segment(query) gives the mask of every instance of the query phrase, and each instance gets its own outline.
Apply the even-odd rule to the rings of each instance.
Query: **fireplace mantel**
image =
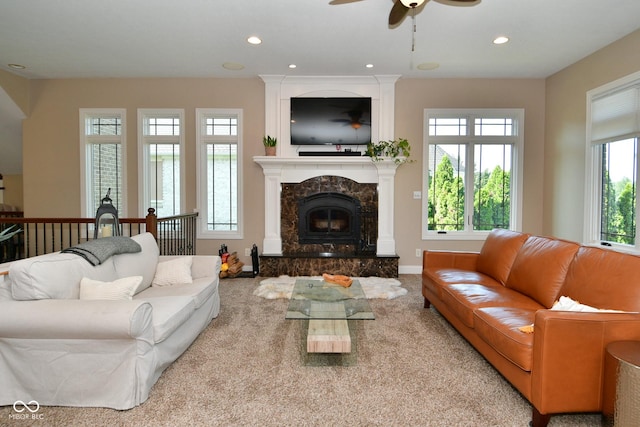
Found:
[[[391,158],[373,162],[370,157],[290,157],[256,156],[252,159],[262,167],[265,178],[265,237],[263,243],[263,255],[282,255],[282,242],[280,222],[281,214],[281,201],[280,192],[282,183],[299,183],[305,180],[319,176],[329,175],[345,177],[361,183],[376,183],[378,188],[378,227],[377,256],[396,256],[394,233],[394,182],[397,165]]]

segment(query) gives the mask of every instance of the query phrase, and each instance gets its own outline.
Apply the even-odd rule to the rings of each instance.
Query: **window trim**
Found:
[[[197,178],[196,182],[197,202],[198,209],[200,213],[198,217],[197,238],[202,239],[244,239],[243,201],[243,109],[207,108],[196,108],[196,168]],[[237,220],[238,226],[236,231],[211,231],[207,229],[208,204],[207,187],[207,159],[206,146],[211,138],[204,134],[204,119],[217,116],[234,116],[238,119],[237,135],[234,139],[237,145]],[[214,137],[222,141],[225,137]]]
[[[586,127],[585,150],[585,179],[583,241],[584,245],[601,246],[603,242],[600,238],[601,200],[601,189],[599,184],[602,173],[600,156],[596,151],[603,141],[592,141],[592,104],[595,100],[625,89],[625,87],[640,86],[640,71],[639,71],[590,90],[586,94]],[[640,210],[640,195],[636,194],[636,245],[627,245],[615,242],[607,242],[608,246],[617,251],[633,253],[640,253]],[[633,136],[621,135],[611,138],[632,138]],[[640,177],[638,175],[636,184],[640,183]],[[639,139],[638,144],[640,144],[640,135],[634,137]],[[640,164],[640,155],[636,161]]]
[[[112,142],[117,140],[121,147],[122,169],[122,188],[121,195],[122,197],[120,209],[122,216],[128,216],[127,191],[127,157],[126,134],[127,130],[126,119],[126,109],[122,108],[79,108],[79,115],[80,151],[80,169],[81,173],[80,186],[80,199],[81,217],[91,218],[95,216],[96,211],[90,211],[88,193],[88,184],[91,180],[91,172],[87,168],[90,163],[88,145],[94,143],[90,141],[98,141],[103,140]],[[121,121],[121,134],[118,136],[110,136],[86,135],[86,120],[91,117],[98,117],[103,116],[119,117]],[[105,195],[100,195],[101,199]]]
[[[138,138],[138,194],[140,195],[138,205],[139,211],[143,218],[147,215],[149,206],[144,205],[149,198],[148,191],[148,183],[150,162],[148,151],[144,149],[148,140],[160,140],[168,137],[148,136],[144,134],[145,127],[143,122],[147,118],[152,118],[162,116],[177,116],[180,121],[180,134],[178,137],[178,142],[180,149],[180,205],[178,214],[185,212],[186,206],[185,199],[186,193],[185,136],[185,109],[137,109]],[[171,141],[177,138],[174,136],[170,136]]]
[[[510,229],[520,231],[522,226],[524,142],[524,128],[525,112],[523,108],[501,109],[463,109],[455,108],[451,109],[425,109],[423,117],[423,154],[422,187],[421,222],[422,240],[438,240],[442,241],[467,240],[471,241],[480,240],[485,240],[490,231],[476,231],[470,230],[441,233],[436,230],[428,230],[428,200],[429,144],[444,142],[467,143],[467,154],[473,154],[473,147],[477,144],[482,144],[484,140],[495,142],[497,138],[502,138],[501,145],[508,141],[512,141],[512,155],[511,176],[512,184]],[[429,135],[429,118],[438,117],[468,117],[469,134],[465,136],[439,136],[435,138]],[[474,118],[500,118],[508,117],[514,119],[515,135],[498,137],[492,136],[473,136]],[[465,184],[469,189],[469,181],[473,185],[473,174],[464,176]],[[474,157],[467,155],[468,162],[472,163]]]

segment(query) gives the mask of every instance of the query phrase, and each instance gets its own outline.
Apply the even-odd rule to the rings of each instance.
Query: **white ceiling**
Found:
[[[387,22],[393,0],[365,0],[331,6],[327,0],[33,0],[0,0],[0,67],[27,78],[149,77],[247,77],[262,74],[311,75],[345,75],[396,74],[406,77],[459,77],[544,78],[631,32],[640,28],[640,0],[483,0],[474,7],[455,7],[432,1],[424,5],[416,16],[415,51],[411,52],[412,28],[410,17],[395,29],[389,29]],[[441,67],[431,71],[417,70],[416,64],[436,61]],[[491,40],[498,35],[510,36],[510,44],[494,46]],[[221,66],[226,62],[244,64],[242,71],[228,71]],[[248,45],[246,38],[257,34],[264,40],[260,46]],[[28,67],[21,71],[8,69],[9,62]],[[294,71],[287,68],[291,62],[298,66]],[[370,69],[363,68],[368,62],[375,65]]]
[[[545,78],[614,41],[640,28],[640,0],[483,0],[474,7],[455,7],[443,4],[448,0],[432,0],[422,6],[415,18],[415,34],[410,17],[391,30],[387,23],[393,0],[365,0],[331,6],[326,0],[0,0],[0,68],[29,79],[119,77],[250,77],[264,74],[305,75],[356,75],[391,74],[415,78]],[[0,90],[0,173],[21,173],[21,113],[4,92]],[[507,35],[512,41],[502,46],[492,45],[492,39],[499,35]],[[249,45],[245,40],[253,34],[263,39],[261,46]],[[417,64],[437,63],[440,67],[429,71],[418,70]],[[223,68],[225,62],[242,64],[245,68],[235,71]],[[22,64],[25,70],[9,69],[8,64]],[[294,62],[296,69],[287,68]],[[411,46],[415,35],[415,50]]]

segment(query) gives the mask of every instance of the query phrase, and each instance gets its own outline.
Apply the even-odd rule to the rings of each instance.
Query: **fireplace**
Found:
[[[260,258],[260,275],[271,277],[282,275],[317,275],[327,272],[358,276],[398,277],[398,257],[395,253],[395,242],[393,234],[393,181],[397,165],[392,161],[373,162],[367,157],[312,158],[304,157],[289,158],[260,156],[253,159],[263,167],[265,178],[265,237],[263,241],[263,252]],[[307,235],[300,238],[300,231]]]
[[[298,202],[298,242],[305,244],[358,244],[360,239],[360,225],[361,205],[358,199],[341,193],[327,192],[321,192],[302,198]]]
[[[366,253],[375,254],[378,228],[377,229],[378,196],[376,183],[360,183],[344,177],[323,175],[311,178],[298,183],[283,183],[281,191],[281,233],[283,254],[290,256],[305,255],[340,256]]]

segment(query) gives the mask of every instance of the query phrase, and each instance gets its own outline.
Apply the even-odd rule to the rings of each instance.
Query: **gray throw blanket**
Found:
[[[134,253],[141,252],[141,246],[129,237],[125,236],[114,236],[91,240],[72,247],[67,248],[61,251],[63,253],[72,253],[80,256],[84,258],[91,264],[95,266],[101,264],[113,255],[125,253]]]

